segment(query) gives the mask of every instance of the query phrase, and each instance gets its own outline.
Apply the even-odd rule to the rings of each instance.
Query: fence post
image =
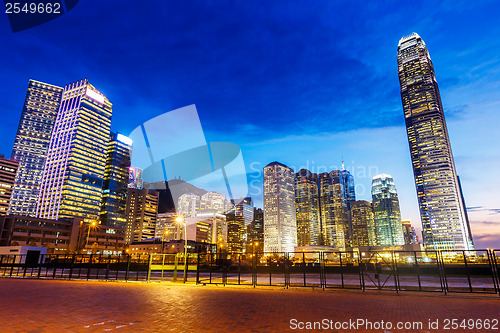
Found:
[[[358,250],[358,267],[360,283],[360,287],[365,293],[365,282],[364,278],[365,270],[364,272],[365,267],[365,263],[363,261],[362,254],[363,253]]]
[[[27,256],[26,254],[25,259],[23,267],[24,266],[23,278],[25,278],[26,274],[27,265],[26,258],[27,260]],[[22,259],[22,256],[21,257]]]
[[[131,263],[131,255],[129,254],[127,254],[127,267],[125,279],[127,282],[129,278],[130,265]]]
[[[396,292],[399,293],[398,280],[397,273],[398,275],[397,266],[397,262],[395,258],[395,251],[392,251],[393,267],[393,273],[395,285]]]
[[[196,278],[196,284],[199,284],[200,283],[199,278],[200,262],[200,253],[197,253],[197,261]]]
[[[414,251],[414,256],[415,266],[417,274],[417,276],[419,287],[419,291],[422,291],[421,281],[419,269],[418,260],[416,253],[416,251]],[[438,266],[438,270],[439,272],[439,268]]]
[[[108,257],[107,266],[106,264],[106,269],[105,280],[107,281],[109,277],[110,264],[111,260],[111,254],[109,254]]]
[[[471,282],[470,274],[465,253],[465,251],[461,251],[463,252],[463,257],[466,270],[468,280],[469,288],[469,289],[472,294],[473,290]]]
[[[148,268],[147,281],[149,284],[150,280],[151,272],[152,259],[152,255],[150,252],[148,255]]]
[[[73,268],[74,268],[75,254],[72,254],[72,259],[70,268],[69,277],[68,279],[71,280],[72,276]]]
[[[343,269],[342,256],[342,252],[339,252],[340,265],[341,281],[341,285],[343,289],[344,287],[344,282]]]
[[[87,273],[87,280],[89,280],[91,273],[92,267],[93,255],[91,252],[89,259],[89,265]]]
[[[178,253],[175,254],[174,262],[174,266],[173,279],[175,283],[177,280],[177,276],[178,260]]]
[[[306,287],[306,265],[305,256],[305,252],[303,252],[303,263],[302,261],[303,267],[303,277],[304,287]],[[321,274],[321,266],[320,268],[320,276]],[[321,282],[321,276],[320,278],[320,284]],[[318,258],[319,260],[319,257]]]
[[[59,255],[56,255],[53,274],[53,278],[54,280],[56,275],[57,269],[57,265],[59,262]]]

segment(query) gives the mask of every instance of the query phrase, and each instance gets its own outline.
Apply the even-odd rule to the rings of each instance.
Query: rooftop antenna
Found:
[[[342,154],[342,170],[345,170],[343,156]]]

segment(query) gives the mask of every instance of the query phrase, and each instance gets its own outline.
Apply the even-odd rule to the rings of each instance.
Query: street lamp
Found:
[[[165,230],[165,231],[162,235],[162,239],[161,237],[162,243],[162,253],[164,253],[164,238],[168,236],[169,234],[169,230]]]
[[[184,223],[184,238],[185,242],[184,247],[184,275],[183,282],[184,284],[187,280],[187,227],[186,223],[182,217],[180,216],[176,218],[176,222],[180,224]]]
[[[91,221],[93,222],[89,223],[87,236],[86,240],[86,244],[85,247],[87,247],[89,238],[90,232],[91,227],[95,227],[96,225],[96,221]]]

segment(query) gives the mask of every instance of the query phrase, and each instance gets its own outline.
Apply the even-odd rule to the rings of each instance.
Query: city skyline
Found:
[[[60,86],[86,75],[114,104],[113,129],[125,134],[155,113],[194,103],[203,106],[204,113],[200,113],[208,140],[230,140],[240,145],[251,177],[257,174],[250,165],[261,170],[268,163],[275,160],[299,167],[308,163],[333,169],[341,163],[342,155],[358,186],[358,200],[369,200],[369,183],[375,174],[386,172],[392,174],[398,187],[402,217],[411,219],[413,225],[419,227],[420,221],[398,89],[396,67],[396,45],[401,37],[415,31],[424,38],[432,54],[448,123],[450,138],[470,215],[472,232],[478,247],[493,247],[499,240],[498,181],[494,171],[500,157],[496,151],[495,123],[499,117],[494,111],[497,104],[494,74],[499,66],[492,53],[485,52],[486,48],[494,50],[499,46],[493,37],[499,29],[488,29],[488,4],[457,10],[448,3],[435,7],[426,20],[441,19],[430,26],[417,20],[423,16],[423,9],[412,8],[416,15],[407,22],[403,6],[375,21],[376,13],[384,11],[384,6],[365,9],[355,14],[356,8],[346,9],[346,19],[356,17],[369,18],[368,24],[359,26],[350,33],[333,23],[318,30],[314,27],[306,28],[301,37],[298,32],[302,22],[326,22],[326,16],[335,14],[336,6],[319,3],[308,9],[289,6],[283,21],[273,17],[280,9],[272,6],[268,15],[241,5],[235,9],[239,14],[249,10],[242,17],[243,22],[250,23],[248,32],[209,5],[202,6],[192,14],[199,20],[204,9],[217,16],[218,23],[207,24],[206,18],[192,28],[185,22],[174,21],[165,27],[170,31],[179,25],[191,33],[187,44],[180,44],[182,39],[169,36],[138,57],[142,59],[155,50],[166,56],[160,64],[152,61],[166,81],[157,86],[156,76],[147,65],[136,66],[138,59],[121,56],[114,66],[104,54],[77,56],[71,66],[54,67],[63,54],[76,55],[82,46],[92,49],[88,43],[72,43],[75,33],[79,41],[97,42],[88,40],[89,32],[73,31],[71,35],[59,29],[63,24],[79,23],[91,10],[82,4],[56,21],[13,36],[3,35],[11,52],[3,56],[5,61],[14,64],[5,70],[10,85],[2,87],[2,110],[7,115],[1,129],[0,152],[8,156],[11,150],[29,77]],[[232,24],[238,27],[230,36],[243,37],[267,27],[261,45],[249,38],[236,42],[235,54],[225,53],[234,42],[229,36],[219,41],[209,36],[208,40],[214,43],[207,52],[216,58],[207,64],[196,50],[207,36],[201,30],[202,25],[212,32]],[[282,62],[296,65],[297,73],[292,77],[291,70],[272,63],[268,55],[241,57],[241,53],[254,45],[259,52],[280,40],[268,51]],[[246,71],[235,75],[243,64],[253,64],[258,76],[266,68],[272,69],[269,82],[260,90],[253,85],[263,81]],[[24,54],[27,66],[18,65],[12,59],[25,49],[27,44],[46,51],[34,52],[40,59]],[[167,97],[166,101],[140,89],[140,85],[148,86],[141,77],[151,78],[156,91]],[[221,78],[236,85],[248,82],[244,89],[248,95],[236,94],[233,88],[221,84]],[[205,90],[210,84],[226,94],[216,102]],[[457,24],[465,14],[477,28],[471,32]],[[270,113],[271,109],[286,110],[291,117],[282,120],[279,126],[272,125],[281,112]],[[144,36],[139,36],[145,29],[139,24],[138,33],[132,36],[131,48],[137,46]],[[188,63],[198,70],[202,64],[209,69],[200,71],[199,76],[187,71]],[[164,12],[184,12],[182,7],[164,5]],[[279,52],[279,46],[288,50],[296,45],[294,56]],[[126,68],[127,85],[116,80]],[[249,193],[262,207],[261,194]],[[225,67],[220,78],[209,73]],[[387,32],[393,23],[399,23],[402,28]],[[136,20],[144,22],[144,13],[138,11]],[[180,81],[180,85],[172,90],[172,80]],[[272,100],[266,90],[279,93]],[[187,83],[198,81],[188,92]],[[279,29],[283,26],[289,27],[290,34]],[[256,22],[249,21],[251,14],[256,14]],[[333,82],[341,77],[343,86]],[[105,46],[111,56],[116,51]],[[125,60],[135,60],[125,68]],[[364,55],[364,50],[370,50],[370,58]],[[152,25],[159,25],[153,14]],[[130,27],[117,25],[127,32]],[[120,18],[119,10],[112,20]],[[233,102],[230,113],[227,103]],[[191,53],[191,58],[179,59]],[[58,36],[57,45],[52,36]]]

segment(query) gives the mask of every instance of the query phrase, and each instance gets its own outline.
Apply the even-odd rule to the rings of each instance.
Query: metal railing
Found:
[[[327,289],[337,288],[367,290],[391,290],[396,292],[413,291],[422,291],[448,293],[459,292],[500,294],[499,258],[500,250],[488,250],[468,251],[379,251],[253,253],[189,253],[187,258],[186,273],[186,281],[202,284],[243,285],[254,286],[305,287]],[[184,281],[184,253],[178,254],[140,254],[116,256],[99,254],[89,255],[78,254],[68,255],[41,255],[35,258],[24,255],[0,255],[0,276],[16,278],[111,280],[136,281]]]

